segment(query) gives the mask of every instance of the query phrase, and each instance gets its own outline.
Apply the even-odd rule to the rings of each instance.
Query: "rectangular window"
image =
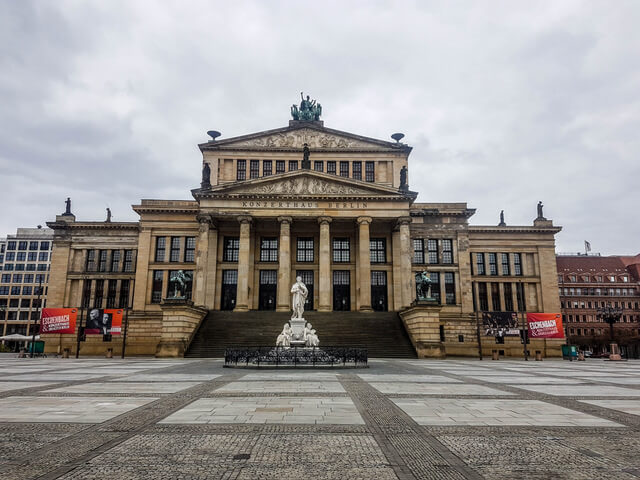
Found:
[[[181,237],[171,237],[170,252],[170,262],[179,262],[180,260]]]
[[[259,178],[259,160],[250,160],[250,178],[252,179]]]
[[[11,289],[11,295],[20,295],[21,288],[18,286],[12,286]]]
[[[8,241],[7,246],[7,250],[16,250],[16,241]]]
[[[280,174],[285,173],[285,161],[283,160],[276,160],[276,174]]]
[[[504,299],[505,311],[513,311],[513,299],[512,284],[510,283],[505,283],[503,284],[504,292]]]
[[[13,283],[22,283],[22,274],[14,274],[13,277]]]
[[[22,289],[22,295],[31,295],[33,290],[31,286],[24,286]],[[28,304],[29,300],[26,300],[26,301],[26,307],[30,306]],[[25,300],[22,300],[23,303],[25,303]],[[25,305],[21,305],[24,307]]]
[[[107,250],[101,250],[99,251],[98,262],[98,271],[101,272],[106,272],[107,270]]]
[[[130,280],[126,279],[122,280],[121,279],[120,294],[118,308],[128,308],[129,304],[130,284]]]
[[[352,164],[352,178],[358,180],[362,180],[362,162],[360,161],[354,161]]]
[[[297,238],[297,247],[296,258],[297,262],[314,262],[314,242],[313,238]]]
[[[453,264],[453,242],[450,238],[441,240],[442,250],[442,264]]]
[[[263,176],[271,176],[272,174],[272,160],[264,160],[263,163]]]
[[[25,264],[24,264],[19,263],[15,265],[15,270],[18,271],[24,271],[25,269]],[[43,264],[44,267],[47,267],[45,266],[47,265]]]
[[[525,294],[524,284],[520,283],[516,283],[516,293],[518,308],[519,311],[525,311],[526,309]]]
[[[290,160],[289,163],[289,171],[294,171],[298,170],[298,161],[296,160]]]
[[[8,295],[9,293],[9,286],[0,286],[0,295]]]
[[[28,320],[29,318],[29,312],[27,311],[21,311],[19,314],[19,320]]]
[[[501,311],[501,303],[499,291],[499,284],[497,283],[491,283],[491,287],[492,307],[493,311]]]
[[[514,274],[517,276],[522,276],[522,272],[521,255],[520,253],[515,253],[513,254],[514,262]]]
[[[86,263],[85,267],[85,271],[90,272],[96,271],[95,270],[95,250],[87,250]]]
[[[27,250],[28,241],[19,241],[18,244],[18,250]]]
[[[195,251],[196,241],[195,237],[185,237],[185,241],[184,262],[195,262]]]
[[[487,284],[485,283],[478,283],[478,294],[480,311],[488,311],[488,303],[487,288]]]
[[[45,264],[38,264],[37,267],[37,271],[47,271],[49,268],[49,266]]]
[[[431,293],[432,297],[436,299],[439,304],[441,303],[440,286],[440,272],[430,272],[429,274],[431,281]]]
[[[96,280],[96,284],[94,301],[93,308],[102,308],[104,291],[104,280],[100,279],[101,280]]]
[[[413,239],[413,249],[414,253],[413,258],[413,264],[424,264],[424,239]]]
[[[29,252],[27,258],[28,261],[37,261],[38,255],[38,253],[36,252]]]
[[[133,272],[133,250],[125,250],[123,271],[126,272]]]
[[[36,274],[35,277],[35,283],[44,283],[46,282],[45,275],[43,274]]]
[[[349,162],[345,161],[341,161],[340,164],[340,176],[348,178],[349,176]]]
[[[371,286],[386,286],[387,284],[387,279],[386,272],[384,271],[371,271]]]
[[[116,304],[117,280],[108,280],[107,289],[107,297],[106,308],[115,308]]]
[[[29,244],[29,250],[38,250],[39,242],[37,241],[31,241]]]
[[[2,274],[1,278],[1,282],[4,283],[11,283],[11,274]]]
[[[496,275],[498,274],[497,265],[497,255],[494,253],[488,253],[489,273],[491,275]]]
[[[350,285],[350,273],[347,269],[346,271],[340,270],[334,270],[333,273],[333,284],[334,286],[339,285],[346,285],[346,286]]]
[[[333,238],[333,261],[337,263],[348,263],[350,260],[350,242],[349,238]]]
[[[454,305],[456,304],[455,285],[455,278],[453,272],[444,272],[445,294],[445,298],[446,304]]]
[[[155,261],[156,262],[163,262],[165,261],[166,249],[166,237],[156,237]]]
[[[237,285],[237,270],[223,270],[222,280],[222,284],[225,285]]]
[[[162,299],[163,284],[164,272],[160,270],[155,270],[153,273],[152,296],[151,303],[161,303]]]
[[[485,266],[484,254],[482,253],[476,253],[476,274],[479,275],[486,275]]]
[[[21,262],[26,260],[26,252],[18,252],[16,256],[16,261],[17,261]],[[45,254],[46,256],[46,253]]]
[[[259,276],[260,285],[277,285],[277,270],[260,270],[260,278]]]
[[[112,251],[111,264],[111,271],[113,272],[117,272],[121,271],[119,269],[121,254],[120,250],[114,250]]]
[[[336,162],[334,161],[327,161],[327,173],[330,174],[336,174]]]
[[[260,259],[261,262],[278,262],[278,238],[261,238]]]
[[[225,237],[224,240],[223,261],[228,262],[238,262],[239,250],[239,237]]]
[[[44,241],[40,242],[40,250],[49,250],[49,242],[47,241]]]
[[[371,238],[370,241],[370,263],[386,263],[386,239],[382,238]]]
[[[502,253],[501,256],[502,271],[502,275],[507,276],[511,275],[510,274],[509,254],[507,253]]]
[[[365,163],[365,180],[368,182],[375,182],[375,163],[372,161],[368,161],[366,162]]]
[[[237,181],[246,180],[246,160],[237,160]]]
[[[314,170],[319,172],[323,172],[324,170],[324,162],[322,161],[314,161]]]
[[[13,271],[14,269],[14,265],[12,264],[5,264],[4,267],[4,271]]]
[[[15,252],[8,252],[6,255],[6,260],[9,261],[15,261]]]
[[[438,253],[438,241],[435,239],[430,239],[427,241],[428,259],[428,264],[439,264]]]

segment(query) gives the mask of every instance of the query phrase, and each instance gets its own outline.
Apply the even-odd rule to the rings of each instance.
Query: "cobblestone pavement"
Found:
[[[21,359],[2,357],[0,363],[0,479],[306,479],[505,479],[640,479],[640,361],[612,362],[592,359],[586,362],[543,361],[413,360],[372,359],[368,370],[259,370],[223,369],[221,360],[100,359]]]

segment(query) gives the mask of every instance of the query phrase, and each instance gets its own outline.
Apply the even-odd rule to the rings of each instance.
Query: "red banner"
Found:
[[[45,308],[42,309],[40,333],[74,334],[75,332],[77,315],[77,309],[73,308]]]
[[[106,334],[119,335],[121,332],[123,313],[123,309],[90,309],[87,316],[85,332],[87,334],[97,334],[102,335]]]
[[[529,338],[564,338],[564,333],[561,314],[557,313],[527,313]]]

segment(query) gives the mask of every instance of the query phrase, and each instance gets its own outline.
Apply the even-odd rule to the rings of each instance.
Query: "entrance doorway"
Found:
[[[333,271],[333,311],[350,311],[350,271],[335,270],[337,271]]]
[[[387,271],[371,271],[371,295],[372,307],[374,311],[388,311],[387,288]]]
[[[259,280],[260,280],[259,291],[259,310],[276,310],[277,279],[277,270],[261,270]]]
[[[237,270],[223,270],[222,275],[221,307],[221,310],[234,310],[236,303],[237,281],[238,277]]]
[[[304,309],[306,311],[310,311],[314,309],[314,271],[310,270],[298,270],[296,273],[296,277],[300,276],[302,278],[302,282],[306,285],[308,291],[308,295],[305,302]]]

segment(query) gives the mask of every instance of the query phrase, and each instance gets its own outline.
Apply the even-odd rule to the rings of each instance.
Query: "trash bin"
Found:
[[[492,360],[499,360],[499,355],[498,350],[492,350]]]
[[[106,358],[112,358],[113,356],[113,348],[108,348],[106,354]]]
[[[68,359],[70,356],[70,348],[64,348],[62,354],[62,358],[64,359]]]
[[[542,361],[542,352],[540,350],[536,350],[535,353],[535,360],[538,361]]]

